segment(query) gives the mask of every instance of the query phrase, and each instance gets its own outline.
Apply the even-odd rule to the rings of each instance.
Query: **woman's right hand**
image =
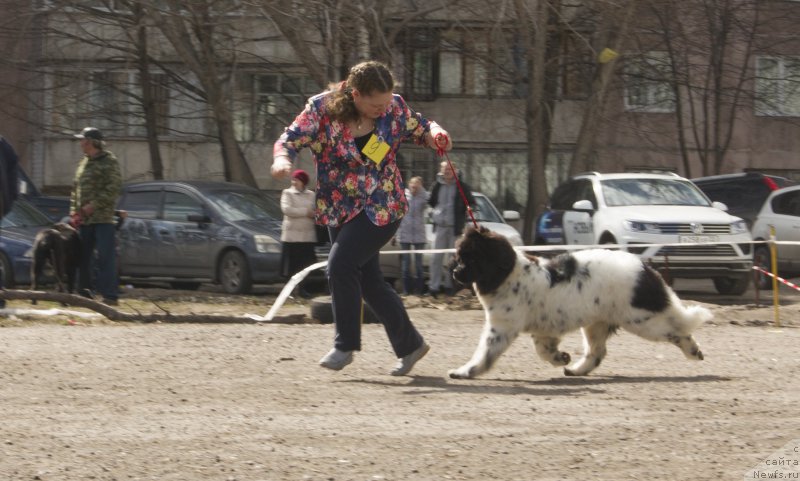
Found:
[[[282,179],[287,177],[291,175],[292,163],[286,156],[275,157],[271,168],[271,175],[276,179]]]

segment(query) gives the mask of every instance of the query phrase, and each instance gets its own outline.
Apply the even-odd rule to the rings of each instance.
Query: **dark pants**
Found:
[[[388,283],[384,281],[379,262],[379,251],[394,235],[399,226],[399,221],[386,226],[375,226],[362,211],[356,218],[340,226],[329,229],[332,244],[328,260],[327,274],[331,293],[336,332],[334,346],[341,351],[361,350],[361,298],[372,308],[383,324],[397,358],[406,356],[421,346],[422,337],[411,322],[400,297]]]
[[[423,254],[415,252],[413,255],[416,272],[416,277],[412,277],[411,264],[412,254],[401,254],[401,270],[403,279],[404,291],[407,295],[415,292],[419,294],[423,294],[424,288],[424,277]],[[400,243],[401,250],[409,250],[413,249],[419,251],[424,249],[426,243]]]
[[[281,265],[281,274],[284,278],[288,279],[298,272],[312,264],[317,262],[315,250],[316,242],[283,242]],[[300,293],[307,294],[306,288],[308,277],[300,282],[298,286]]]
[[[317,262],[315,250],[316,243],[312,242],[284,242],[282,250],[281,269],[281,276],[289,278],[306,267]]]
[[[82,248],[82,253],[79,277],[79,290],[95,291],[102,295],[104,299],[114,300],[118,299],[118,284],[116,254],[116,230],[114,224],[97,224],[81,225],[80,230],[80,236]]]

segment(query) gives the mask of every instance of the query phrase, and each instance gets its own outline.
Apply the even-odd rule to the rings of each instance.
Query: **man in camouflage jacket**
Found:
[[[79,282],[80,294],[92,298],[95,292],[99,293],[107,304],[115,306],[118,302],[118,287],[114,217],[116,203],[121,190],[121,174],[118,161],[112,152],[106,150],[102,134],[97,128],[87,127],[74,136],[80,139],[80,145],[85,155],[77,167],[71,196],[70,213],[73,225],[79,228],[82,247]],[[93,272],[97,276],[93,280]]]

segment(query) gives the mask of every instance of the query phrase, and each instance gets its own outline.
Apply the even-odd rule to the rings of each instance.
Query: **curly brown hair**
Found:
[[[394,79],[388,67],[383,63],[376,61],[366,61],[352,66],[346,80],[335,84],[331,84],[330,89],[332,93],[327,99],[326,104],[328,115],[335,120],[342,121],[356,121],[359,116],[353,100],[352,90],[357,89],[362,95],[371,95],[375,93],[382,93],[391,92],[394,87]]]

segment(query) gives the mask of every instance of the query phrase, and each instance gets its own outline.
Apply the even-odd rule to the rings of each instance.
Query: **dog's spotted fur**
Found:
[[[555,366],[566,366],[571,362],[570,354],[558,350],[562,335],[581,327],[584,338],[584,356],[563,371],[568,375],[586,375],[599,365],[606,354],[606,340],[620,327],[648,340],[669,342],[678,346],[688,359],[703,360],[702,353],[691,335],[692,331],[712,316],[708,310],[699,306],[685,307],[657,272],[644,264],[635,255],[620,251],[596,249],[560,255],[552,259],[544,259],[517,253],[505,238],[484,228],[478,229],[468,228],[457,244],[455,279],[466,284],[473,284],[486,316],[484,331],[474,355],[465,365],[448,373],[453,378],[472,378],[487,371],[520,333],[531,333],[538,356]]]

